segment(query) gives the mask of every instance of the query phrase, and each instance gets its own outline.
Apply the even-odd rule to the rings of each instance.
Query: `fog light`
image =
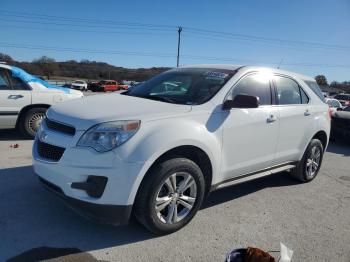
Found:
[[[108,179],[107,177],[99,176],[88,176],[88,178],[86,182],[75,182],[71,184],[72,188],[86,191],[88,195],[92,197],[99,198],[101,197],[105,189]]]

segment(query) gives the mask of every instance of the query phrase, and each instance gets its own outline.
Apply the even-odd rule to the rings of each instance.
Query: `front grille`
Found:
[[[65,148],[60,147],[52,145],[42,142],[38,140],[37,145],[37,149],[38,153],[41,158],[56,162],[58,162],[61,158],[65,150]]]
[[[46,118],[45,123],[46,121],[46,126],[50,129],[67,134],[74,136],[76,131],[75,128],[67,125],[50,120],[51,119]]]

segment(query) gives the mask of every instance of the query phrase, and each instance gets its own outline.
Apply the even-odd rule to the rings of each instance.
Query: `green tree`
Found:
[[[321,86],[328,85],[328,83],[326,77],[323,75],[317,75],[315,78],[316,81],[318,85],[323,85]]]

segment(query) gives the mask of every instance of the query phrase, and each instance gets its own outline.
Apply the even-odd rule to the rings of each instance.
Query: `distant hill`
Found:
[[[122,80],[141,81],[147,80],[153,76],[169,69],[170,68],[164,67],[140,68],[132,69],[114,66],[106,63],[86,60],[79,61],[72,60],[61,62],[55,61],[54,59],[44,56],[31,62],[26,62],[16,61],[8,55],[0,53],[0,61],[6,62],[10,65],[18,66],[31,74],[43,76],[48,79],[54,78],[56,76],[80,79],[80,78],[93,80],[106,79]]]

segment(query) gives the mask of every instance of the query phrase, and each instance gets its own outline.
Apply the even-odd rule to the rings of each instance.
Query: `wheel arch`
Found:
[[[325,151],[328,143],[328,137],[326,132],[322,130],[318,131],[312,138],[312,139],[316,139],[320,140],[323,146],[324,151]]]
[[[22,118],[25,114],[27,112],[31,109],[36,108],[44,108],[48,109],[51,105],[47,104],[33,104],[23,107],[19,113],[16,124],[16,128],[20,127],[19,126],[19,124]]]
[[[213,178],[214,167],[211,159],[208,153],[203,149],[197,146],[193,145],[181,145],[172,148],[162,153],[158,156],[156,158],[150,165],[146,167],[146,171],[143,176],[139,183],[135,185],[136,189],[132,195],[130,195],[129,202],[133,203],[138,193],[142,187],[142,185],[146,178],[151,174],[150,171],[158,164],[163,161],[176,157],[181,157],[186,158],[191,160],[197,164],[201,170],[204,176],[206,185],[205,192],[206,196],[209,194]]]

